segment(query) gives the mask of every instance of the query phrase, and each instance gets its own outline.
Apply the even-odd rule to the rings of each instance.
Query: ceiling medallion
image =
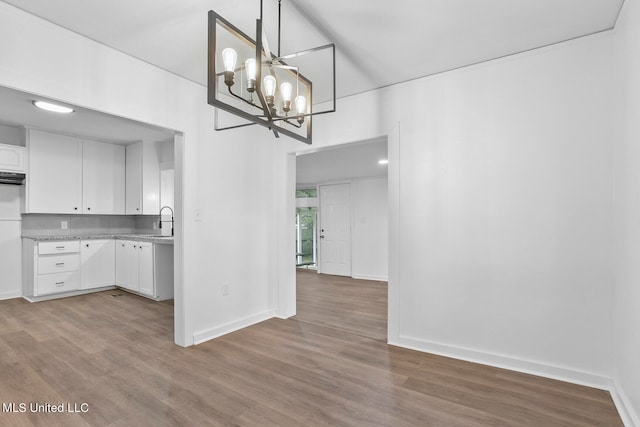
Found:
[[[312,116],[335,111],[335,47],[333,43],[281,56],[280,52],[281,14],[281,0],[278,1],[278,47],[277,55],[270,51],[263,25],[263,5],[260,1],[260,18],[256,20],[256,36],[254,40],[213,11],[209,11],[208,64],[208,103],[216,108],[216,130],[226,130],[256,124],[266,127],[277,137],[282,134],[308,144],[312,143]],[[325,71],[317,77],[325,91],[317,99],[322,107],[314,108],[314,86],[307,74],[318,70]],[[220,110],[232,114],[231,120],[227,114],[226,123],[221,123]]]

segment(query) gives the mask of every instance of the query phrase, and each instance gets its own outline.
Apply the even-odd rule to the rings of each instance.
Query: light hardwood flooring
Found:
[[[172,304],[158,303],[122,292],[112,291],[32,304],[19,299],[0,302],[0,402],[23,402],[88,404],[88,412],[72,414],[0,413],[1,426],[357,426],[621,426],[608,392],[394,347],[359,334],[305,321],[273,319],[185,350],[172,344]]]
[[[356,280],[345,277],[320,274],[310,270],[297,270],[297,314],[294,319],[301,321],[329,327],[386,342],[387,338],[387,300],[388,290],[386,282],[366,280]]]

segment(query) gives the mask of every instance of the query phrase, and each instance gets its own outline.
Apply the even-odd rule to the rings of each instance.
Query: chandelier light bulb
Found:
[[[250,93],[255,91],[256,77],[256,73],[257,71],[256,66],[256,62],[255,58],[250,58],[245,61],[245,70],[247,81],[247,89]]]
[[[304,121],[304,115],[306,112],[306,98],[301,95],[296,97],[294,101],[296,106],[296,109],[298,116],[297,120],[301,125]]]
[[[283,103],[283,110],[286,112],[290,111],[291,103],[292,90],[292,86],[289,82],[285,82],[281,84],[280,89],[281,94]]]
[[[237,54],[235,50],[231,48],[225,48],[222,52],[222,56],[224,67],[225,72],[234,72],[237,60]]]
[[[267,75],[263,80],[263,88],[266,99],[266,101],[269,106],[273,106],[275,102],[275,94],[277,83],[276,78],[271,75]]]
[[[263,81],[265,96],[269,97],[273,97],[275,96],[276,86],[277,83],[275,78],[271,75],[267,75],[263,80]]]
[[[222,56],[224,68],[224,74],[225,84],[230,87],[233,86],[234,82],[235,73],[234,73],[237,60],[237,54],[235,50],[231,48],[225,48],[222,52]]]
[[[295,98],[295,102],[297,113],[300,115],[304,115],[306,112],[306,99],[305,97],[300,95]]]

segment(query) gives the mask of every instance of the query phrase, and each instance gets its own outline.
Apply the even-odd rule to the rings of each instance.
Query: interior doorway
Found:
[[[387,137],[347,144],[298,155],[296,161],[296,313],[295,320],[352,332],[373,339],[386,341],[388,316],[388,218]],[[316,197],[307,197],[308,193]]]

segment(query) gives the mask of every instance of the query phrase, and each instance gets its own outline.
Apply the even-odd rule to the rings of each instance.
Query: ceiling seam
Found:
[[[482,64],[500,60],[519,55],[524,54],[538,50],[549,48],[553,46],[574,41],[583,38],[593,36],[611,31],[615,28],[613,27],[608,28],[577,36],[563,40],[512,53],[507,54],[492,58],[475,62],[465,65],[450,68],[445,70],[432,73],[398,82],[380,86],[375,88],[335,98],[338,99],[343,99],[394,86],[416,81],[422,79],[436,76],[454,71],[476,66]]]

